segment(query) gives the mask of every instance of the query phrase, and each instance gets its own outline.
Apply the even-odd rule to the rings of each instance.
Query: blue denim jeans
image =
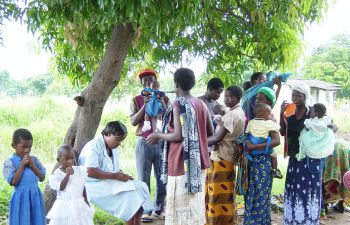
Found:
[[[160,179],[160,163],[161,143],[156,144],[152,145],[147,143],[146,139],[142,137],[139,137],[136,146],[136,166],[138,175],[138,179],[144,182],[148,185],[150,193],[151,192],[150,183],[150,178],[153,164],[155,178],[156,182],[155,203],[155,211],[164,211],[164,203],[166,195],[166,187]],[[152,213],[144,210],[144,214],[147,213]]]

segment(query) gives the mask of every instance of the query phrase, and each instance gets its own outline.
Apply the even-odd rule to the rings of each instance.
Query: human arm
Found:
[[[137,126],[144,118],[145,113],[146,103],[150,100],[151,96],[148,96],[144,97],[144,103],[142,107],[138,110],[137,111],[136,101],[134,98],[131,103],[130,108],[131,116],[130,114],[131,123],[133,126]]]
[[[180,121],[180,116],[179,107],[174,106],[173,108],[173,112],[172,117],[174,125],[174,132],[163,134],[165,133],[153,133],[148,136],[147,141],[149,144],[153,144],[157,143],[160,139],[169,142],[180,142],[182,139],[182,129]]]
[[[29,165],[32,170],[39,179],[40,183],[41,182],[45,180],[46,170],[42,165],[38,159],[34,157],[32,157],[28,155],[25,155],[29,157],[29,161],[30,161]]]
[[[213,136],[208,137],[208,145],[215,145],[223,139],[228,132],[228,131],[223,125],[219,130],[219,131],[212,135]]]
[[[70,175],[74,174],[73,173],[73,169],[72,167],[68,167],[67,169],[66,167],[66,174],[63,179],[60,183],[60,185],[59,190],[61,191],[65,190],[66,187],[68,183]]]
[[[97,179],[108,179],[117,180],[125,182],[129,180],[130,180],[134,179],[130,176],[121,172],[106,172],[97,168],[89,167],[87,167],[87,173],[89,177]]]
[[[17,186],[17,185],[21,179],[23,172],[25,168],[29,162],[30,161],[26,160],[23,159],[21,163],[17,169],[15,168],[11,159],[9,159],[4,162],[4,164],[3,173],[6,178],[8,182],[11,186]]]
[[[84,186],[83,194],[84,202],[85,200],[86,204],[90,206],[90,204],[88,200],[87,195],[86,189]]]
[[[248,140],[246,143],[246,150],[249,152],[253,150],[265,150],[266,148],[267,142],[266,142],[259,144],[253,144]],[[279,132],[274,131],[270,131],[269,134],[270,138],[271,136],[270,148],[273,148],[279,145],[280,143],[280,137],[278,133]]]
[[[287,105],[288,104],[287,101],[283,101],[281,105],[280,116],[280,134],[283,136],[285,136],[286,132],[286,125],[284,117],[284,113]]]
[[[208,112],[207,124],[206,129],[207,127],[207,135],[208,137],[213,135],[214,133],[214,129],[212,121]]]
[[[274,84],[277,85],[277,88],[275,92],[276,99],[276,103],[277,102],[281,89],[282,85],[281,81],[282,83],[282,78],[280,77],[276,77],[273,81]]]

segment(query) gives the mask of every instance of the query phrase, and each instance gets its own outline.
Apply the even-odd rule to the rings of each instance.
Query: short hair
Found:
[[[74,154],[74,152],[73,147],[71,145],[67,144],[64,144],[60,146],[57,151],[57,160],[59,160],[62,156],[63,152],[73,151]],[[75,157],[75,156],[73,153],[74,157]]]
[[[195,76],[193,71],[191,69],[185,68],[180,68],[176,70],[174,74],[174,83],[178,85],[179,87],[185,91],[188,91],[192,89],[196,82]]]
[[[252,88],[252,83],[249,81],[245,81],[242,85],[243,90],[245,91],[248,90],[251,86]]]
[[[225,114],[226,108],[224,105],[218,104],[214,106],[213,110],[213,114],[216,115],[221,115],[223,111]]]
[[[16,145],[20,143],[22,139],[23,140],[33,140],[32,134],[31,134],[29,130],[22,128],[18,128],[20,129],[15,130],[12,137],[12,144]]]
[[[107,123],[105,127],[101,133],[103,134],[101,135],[106,135],[106,136],[110,134],[123,137],[127,135],[127,129],[125,125],[122,122],[118,121],[112,121],[108,123]]]
[[[259,77],[260,76],[265,74],[262,72],[256,72],[252,74],[250,80],[251,84],[255,84],[254,83]]]
[[[260,104],[256,104],[256,106],[254,108],[253,113],[254,111],[254,116],[258,116],[256,115],[262,111],[260,110],[267,110],[267,109],[271,111],[272,110],[270,106],[268,104],[262,103],[258,103]]]
[[[207,86],[207,90],[216,89],[224,88],[224,85],[221,79],[217,78],[213,78],[209,80]]]
[[[236,85],[232,85],[234,86],[230,86],[225,90],[228,91],[239,100],[242,98],[243,93],[242,88]]]
[[[325,116],[327,112],[326,106],[324,104],[320,103],[317,103],[313,105],[313,108],[314,110],[317,114],[318,118],[321,118]]]

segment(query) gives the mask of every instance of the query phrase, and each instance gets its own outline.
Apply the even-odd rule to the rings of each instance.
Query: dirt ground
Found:
[[[331,212],[327,215],[327,219],[325,220],[321,220],[320,224],[323,225],[349,225],[350,223],[350,213],[346,212],[342,214],[341,213]],[[283,213],[272,213],[272,221],[271,225],[283,225]],[[144,225],[148,224],[149,225],[164,225],[164,220],[162,221],[157,221],[150,223],[141,223]],[[243,212],[241,211],[239,211],[239,223],[240,225],[243,224]]]

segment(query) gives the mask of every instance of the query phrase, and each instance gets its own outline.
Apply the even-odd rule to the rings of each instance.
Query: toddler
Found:
[[[223,124],[222,120],[221,122],[221,117],[225,115],[226,111],[226,107],[223,105],[217,104],[213,109],[213,122],[214,128],[215,130],[216,126],[222,126]],[[218,157],[218,153],[212,145],[211,148],[210,159],[214,161],[220,161],[220,158]]]
[[[93,225],[93,211],[88,201],[84,185],[86,177],[86,171],[85,167],[79,166],[74,166],[75,159],[74,156],[74,151],[70,145],[61,145],[57,152],[57,159],[59,166],[49,178],[49,184],[52,189],[57,191],[57,198],[52,208],[49,212],[47,216],[50,221],[49,225]]]
[[[335,135],[332,129],[332,122],[330,118],[326,114],[326,106],[320,103],[316,103],[310,110],[310,119],[306,119],[304,123],[304,128],[301,132],[299,138],[300,146],[300,150],[296,157],[299,161],[306,157],[313,158],[317,159],[324,158],[332,154],[334,150],[335,140]]]
[[[45,212],[43,198],[42,194],[38,186],[38,179],[41,183],[45,178],[46,170],[38,159],[34,156],[30,155],[33,139],[32,134],[28,130],[20,128],[13,133],[12,142],[12,146],[16,152],[12,156],[4,162],[3,173],[8,183],[15,188],[10,201],[9,210],[9,225],[45,225]]]
[[[256,144],[266,142],[269,138],[269,132],[279,132],[280,127],[277,123],[273,122],[270,118],[271,112],[271,108],[268,104],[260,103],[255,106],[254,111],[254,116],[255,118],[248,122],[247,126],[246,131],[249,135],[249,140],[253,143],[251,144]],[[275,151],[267,147],[266,152],[259,150],[253,150],[251,154],[270,154],[272,163],[271,178],[277,178],[282,179],[283,177],[279,169],[277,169],[277,155]]]
[[[159,131],[162,129],[162,113],[164,112],[164,108],[161,104],[160,99],[165,96],[165,93],[159,90],[160,85],[158,81],[153,81],[151,84],[151,88],[145,88],[141,93],[141,95],[147,97],[151,96],[150,100],[147,101],[146,106],[144,122],[144,124],[142,128],[142,131],[149,131],[152,127],[154,132],[156,127]]]

